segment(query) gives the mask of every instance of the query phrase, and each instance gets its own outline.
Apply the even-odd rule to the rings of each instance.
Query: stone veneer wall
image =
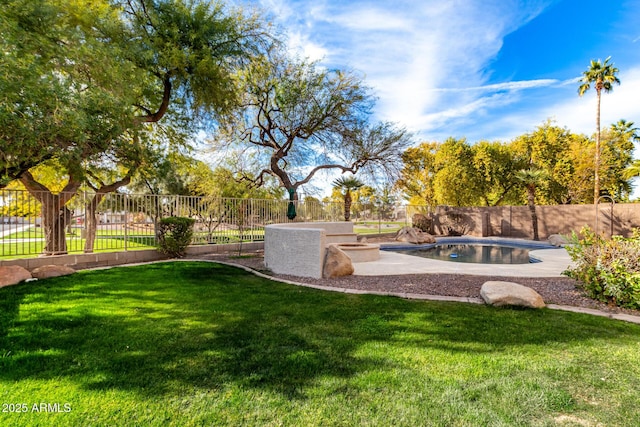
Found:
[[[268,225],[265,229],[264,260],[266,267],[277,274],[285,274],[305,277],[322,278],[326,246],[329,241],[335,242],[334,237],[338,237],[338,241],[348,241],[349,236],[353,236],[353,222],[316,222],[314,223],[292,223]]]
[[[522,238],[533,238],[533,233],[530,209],[526,206],[508,206],[464,208],[458,207],[446,207],[440,206],[434,211],[433,232],[437,235],[447,235],[446,224],[452,214],[462,223],[467,235],[480,236],[496,236]],[[536,206],[536,212],[538,219],[538,227],[540,239],[544,239],[553,234],[562,234],[567,235],[574,231],[579,231],[583,226],[587,225],[595,230],[596,226],[596,205],[553,205],[551,206]],[[613,225],[613,235],[629,236],[634,228],[640,228],[640,203],[614,204],[613,209],[613,222],[610,203],[602,203],[598,205],[597,226],[599,232],[609,238]]]

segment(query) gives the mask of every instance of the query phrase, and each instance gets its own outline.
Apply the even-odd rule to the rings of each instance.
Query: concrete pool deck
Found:
[[[373,262],[367,262],[353,263],[354,269],[354,275],[366,276],[387,275],[418,274],[428,273],[437,274],[459,274],[510,277],[561,277],[563,272],[570,266],[571,260],[564,247],[555,249],[542,249],[530,250],[530,255],[542,262],[523,264],[484,264],[443,261],[402,254],[386,250],[380,250],[380,259]]]

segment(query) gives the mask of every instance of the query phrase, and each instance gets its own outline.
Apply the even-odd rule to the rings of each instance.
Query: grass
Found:
[[[38,240],[4,243],[0,239],[0,259],[5,258],[17,258],[36,257],[43,253],[45,245],[44,239]],[[112,236],[111,238],[99,237],[94,244],[94,252],[112,252],[125,250],[125,240],[124,236]],[[156,249],[154,236],[127,236],[126,241],[126,250]],[[74,237],[67,237],[67,249],[69,253],[84,253],[85,239]]]
[[[98,229],[96,239],[94,243],[94,252],[112,252],[125,250],[155,249],[157,245],[153,230],[137,230],[125,235],[122,229]],[[45,245],[44,234],[41,228],[32,228],[25,231],[17,232],[0,239],[0,258],[35,257],[42,253]],[[195,233],[193,239],[194,244],[231,243],[241,243],[239,231],[227,231],[216,231],[211,234],[202,232]],[[67,249],[69,253],[84,253],[85,239],[81,237],[81,229],[74,229],[72,233],[66,233]],[[242,235],[242,242],[260,241],[264,239],[264,230],[247,230]],[[12,239],[18,239],[18,241],[9,241]]]
[[[505,426],[590,425],[625,426],[640,418],[640,326],[607,319],[550,310],[503,309],[465,304],[410,301],[389,297],[332,293],[268,281],[232,267],[202,262],[178,262],[90,271],[0,289],[0,401],[5,411],[26,403],[26,413],[0,412],[0,426],[146,425],[178,426],[213,425],[284,425]],[[43,406],[68,412],[35,412]]]
[[[362,234],[366,235],[369,234],[390,233],[394,233],[398,231],[405,226],[410,225],[403,221],[398,221],[394,222],[386,221],[380,222],[373,220],[369,221],[356,221],[354,224],[354,232],[358,234]]]

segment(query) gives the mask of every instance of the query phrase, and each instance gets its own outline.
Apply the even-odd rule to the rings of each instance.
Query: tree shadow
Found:
[[[9,356],[0,358],[0,380],[68,378],[88,390],[127,390],[150,396],[178,393],[195,388],[218,390],[230,385],[274,391],[292,399],[305,399],[305,389],[322,377],[349,378],[369,371],[393,368],[393,359],[384,355],[362,356],[359,351],[365,345],[375,342],[459,352],[500,352],[516,346],[608,338],[613,334],[637,337],[638,329],[626,324],[547,310],[542,311],[502,309],[471,305],[409,301],[388,297],[331,293],[272,282],[231,267],[208,263],[186,263],[182,262],[122,268],[42,281],[0,291],[3,313],[0,319],[0,355],[10,352]],[[37,311],[37,306],[48,304],[48,308]]]

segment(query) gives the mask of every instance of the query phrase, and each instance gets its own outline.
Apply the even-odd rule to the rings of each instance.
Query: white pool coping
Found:
[[[488,264],[453,262],[437,260],[402,254],[384,250],[380,250],[380,259],[372,262],[353,263],[355,271],[354,275],[366,276],[387,275],[422,274],[426,273],[437,274],[459,274],[506,277],[562,277],[564,271],[573,263],[565,248],[543,249],[530,250],[530,256],[540,260],[540,262],[525,264]]]

